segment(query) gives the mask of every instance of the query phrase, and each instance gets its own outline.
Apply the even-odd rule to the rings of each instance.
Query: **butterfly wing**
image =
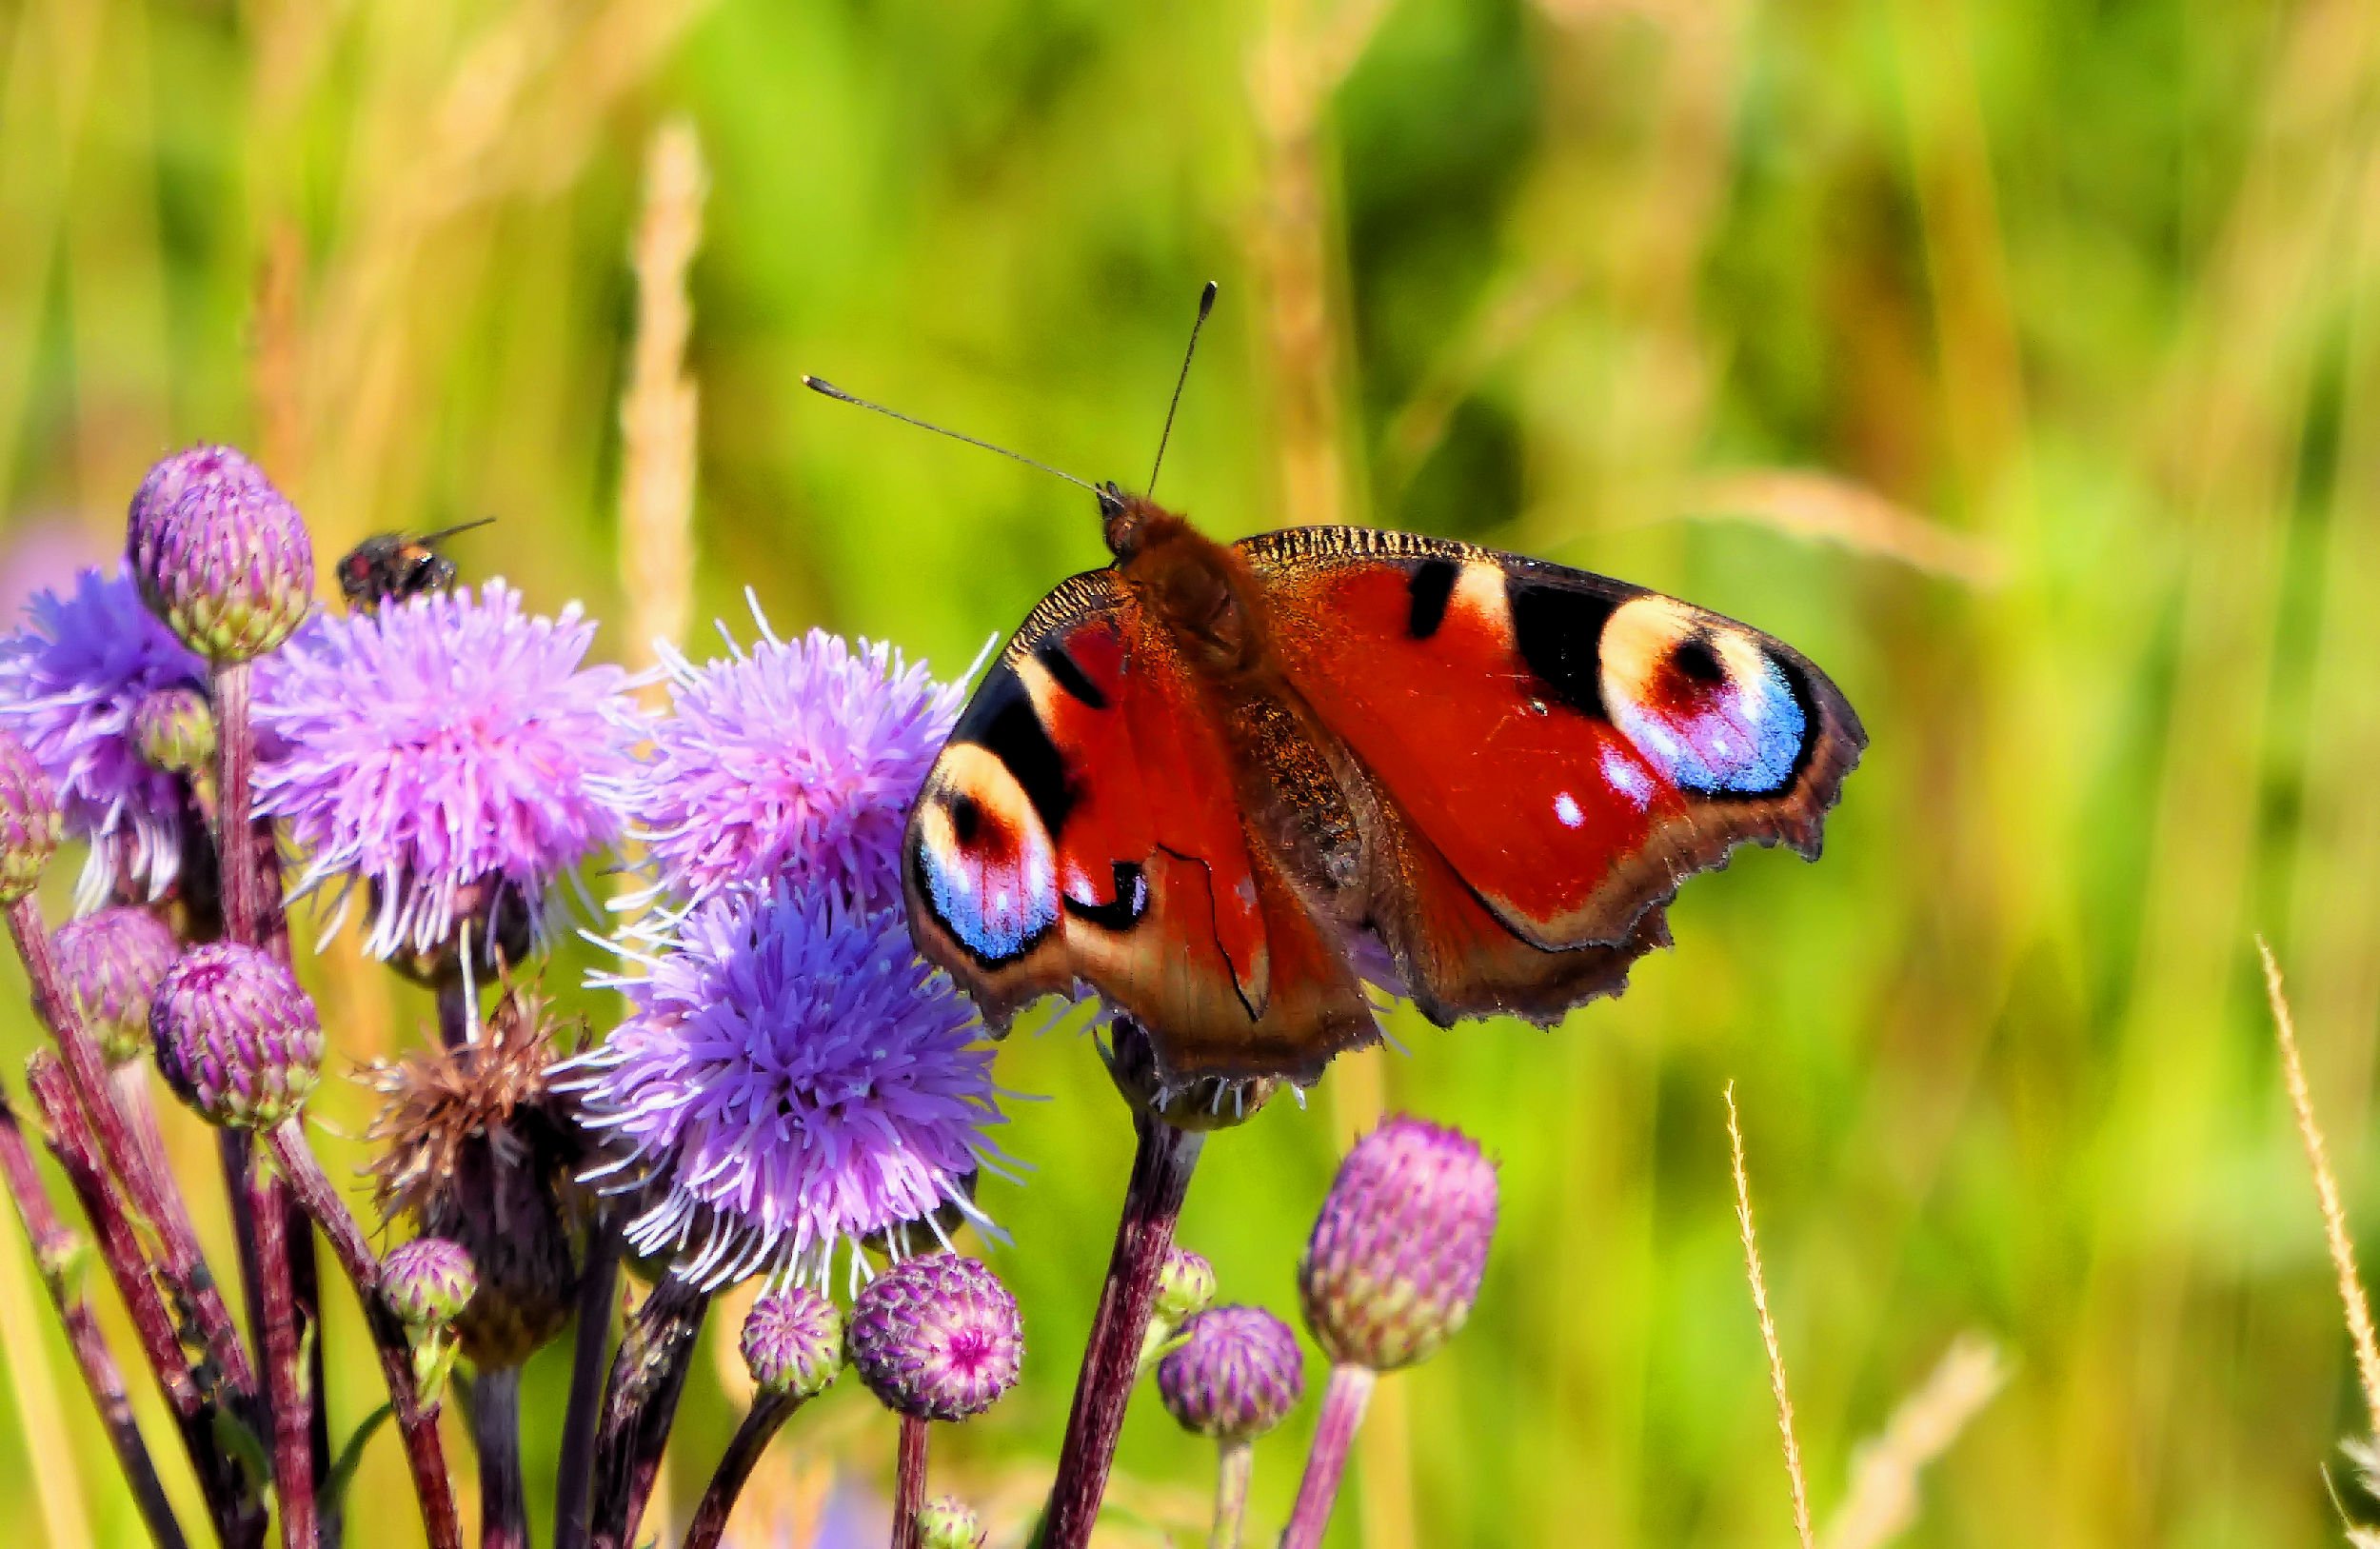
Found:
[[[1397,957],[1422,1009],[1436,1020],[1504,1009],[1547,1021],[1579,1001],[1618,989],[1634,958],[1667,940],[1661,908],[1688,875],[1722,864],[1737,844],[1786,844],[1814,858],[1823,819],[1866,740],[1855,714],[1825,675],[1784,644],[1715,613],[1604,577],[1449,541],[1375,529],[1313,527],[1271,532],[1239,544],[1264,600],[1273,656],[1292,686],[1369,773],[1381,807],[1373,924]]]
[[[1265,845],[1251,843],[1240,798],[1241,771],[1196,683],[1162,632],[1126,600],[1110,570],[1071,578],[1042,602],[1003,649],[962,716],[914,806],[903,855],[909,917],[921,951],[952,973],[997,1023],[1042,993],[1069,993],[1085,981],[1153,1030],[1172,1076],[1240,1075],[1262,1070],[1317,1073],[1333,1052],[1377,1036],[1375,1019],[1351,969],[1292,890]]]

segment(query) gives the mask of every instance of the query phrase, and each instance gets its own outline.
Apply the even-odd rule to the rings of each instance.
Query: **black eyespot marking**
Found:
[[[1041,645],[1035,653],[1036,658],[1059,685],[1079,702],[1093,709],[1105,709],[1109,704],[1107,698],[1056,641]]]
[[[1689,635],[1677,645],[1672,652],[1671,661],[1676,669],[1691,682],[1707,685],[1715,685],[1726,681],[1726,670],[1709,643],[1702,635]]]
[[[954,728],[951,741],[980,745],[1001,761],[1033,805],[1050,838],[1055,841],[1075,800],[1061,756],[1041,725],[1021,680],[1011,670],[998,669],[986,679]]]
[[[1424,560],[1416,569],[1409,582],[1410,608],[1407,624],[1408,634],[1417,641],[1432,638],[1442,624],[1452,591],[1458,577],[1459,566],[1454,561],[1440,557]]]
[[[961,846],[971,846],[981,830],[982,815],[981,804],[972,795],[962,793],[951,798],[947,804],[955,839]]]
[[[1139,864],[1126,862],[1114,862],[1112,867],[1115,897],[1111,904],[1086,904],[1068,896],[1064,905],[1070,914],[1099,927],[1112,931],[1122,931],[1134,925],[1146,911],[1149,894],[1142,869]]]
[[[1605,717],[1600,685],[1600,634],[1616,605],[1614,601],[1583,590],[1538,583],[1508,584],[1508,599],[1517,648],[1525,665],[1552,690],[1555,698],[1574,709],[1600,719]]]

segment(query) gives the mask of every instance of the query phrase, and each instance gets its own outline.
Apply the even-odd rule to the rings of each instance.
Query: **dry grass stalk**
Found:
[[[2372,1431],[2380,1437],[2380,1341],[2376,1341],[2370,1312],[2355,1261],[2336,1180],[2329,1161],[2324,1138],[2314,1114],[2279,968],[2269,945],[2260,935],[2257,940],[2283,1063],[2285,1082],[2313,1181]]]
[[[1738,1223],[1751,1292],[1767,1357],[1799,1544],[1805,1549],[1815,1549],[1806,1479],[1794,1426],[1794,1411],[1780,1345],[1769,1306],[1762,1265],[1756,1242],[1742,1138],[1731,1082],[1724,1090]]]
[[[1689,488],[1682,513],[1689,517],[1735,517],[1766,526],[1795,538],[1833,543],[1854,552],[1895,561],[1918,570],[1981,589],[1995,586],[2005,579],[2005,565],[1996,546],[1944,526],[1857,484],[1823,473],[1792,469],[1757,469],[1708,477]]]
[[[621,488],[620,570],[629,611],[628,646],[637,666],[650,664],[655,642],[683,643],[690,618],[693,582],[692,518],[696,467],[699,390],[684,367],[692,316],[685,278],[701,241],[706,176],[696,130],[688,121],[676,120],[656,130],[647,153],[643,211],[633,254],[638,294],[638,320],[630,378],[620,406],[625,454]]]
[[[1946,1452],[1972,1419],[2001,1390],[2008,1373],[1994,1342],[1972,1333],[1955,1340],[1924,1382],[1897,1407],[1879,1435],[1855,1451],[1849,1495],[1830,1522],[1823,1540],[1828,1549],[1881,1549],[1914,1524],[1917,1515],[1919,1478],[1924,1469]]]

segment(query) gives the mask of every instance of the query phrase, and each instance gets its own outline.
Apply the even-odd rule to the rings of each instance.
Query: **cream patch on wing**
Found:
[[[1024,955],[1058,920],[1059,897],[1052,842],[1031,802],[1002,761],[986,748],[970,743],[947,746],[919,804],[919,863],[928,903],[938,922],[978,960],[992,966]]]

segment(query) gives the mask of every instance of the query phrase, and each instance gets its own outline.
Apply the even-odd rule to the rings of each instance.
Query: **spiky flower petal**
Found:
[[[407,1327],[426,1331],[445,1328],[463,1313],[479,1290],[478,1278],[470,1254],[458,1242],[439,1237],[421,1237],[391,1250],[383,1262],[382,1293]]]
[[[1309,1329],[1331,1359],[1382,1372],[1412,1364],[1433,1353],[1466,1321],[1477,1296],[1498,1210],[1496,1171],[1475,1142],[1457,1130],[1400,1114],[1388,1119],[1348,1151],[1327,1196],[1299,1268],[1301,1300]]]
[[[206,665],[145,606],[127,569],[109,574],[94,568],[80,571],[71,592],[38,591],[30,602],[30,625],[0,641],[0,725],[21,740],[57,784],[69,835],[89,841],[91,848],[77,895],[80,907],[94,908],[123,877],[155,899],[174,884],[182,863],[187,803],[180,780],[144,758],[133,724],[139,707],[152,693],[199,691]]]
[[[1273,1429],[1295,1406],[1303,1393],[1303,1356],[1292,1328],[1263,1307],[1228,1304],[1209,1309],[1189,1320],[1181,1344],[1158,1363],[1158,1384],[1165,1407],[1186,1430],[1224,1441],[1247,1440]]]
[[[844,1361],[844,1323],[841,1312],[825,1296],[808,1287],[796,1286],[764,1294],[754,1302],[741,1333],[740,1348],[759,1390],[769,1396],[806,1399],[825,1389],[839,1373]]]
[[[239,662],[262,655],[286,639],[310,610],[313,572],[310,538],[296,509],[249,460],[231,447],[201,445],[172,455],[154,466],[129,505],[126,548],[144,600],[188,647],[215,662]]]
[[[907,1260],[871,1281],[855,1301],[849,1326],[850,1359],[863,1380],[885,1406],[905,1417],[951,1421],[965,1420],[990,1407],[1018,1379],[1023,1349],[1021,1318],[1013,1296],[982,1262],[946,1252]]]
[[[990,1055],[969,1002],[917,958],[901,914],[891,909],[857,910],[833,890],[784,884],[759,897],[724,897],[691,912],[645,954],[635,976],[605,980],[626,994],[631,1013],[575,1079],[588,1129],[610,1140],[618,1159],[588,1180],[640,1192],[645,1207],[627,1227],[627,1242],[642,1254],[673,1256],[678,1276],[710,1286],[768,1268],[806,1280],[822,1275],[839,1244],[932,1215],[946,1202],[973,1215],[965,1184],[989,1149],[983,1131],[996,1122]]]
[[[182,949],[172,929],[152,911],[133,906],[114,906],[69,923],[55,931],[54,952],[68,992],[110,1065],[141,1059],[151,1048],[150,1011],[157,989]]]
[[[286,966],[260,949],[228,942],[191,947],[168,970],[152,1003],[151,1023],[159,1069],[175,1093],[211,1122],[234,1128],[269,1128],[299,1109],[316,1083],[325,1048],[315,1007]]]
[[[283,820],[309,861],[301,890],[338,876],[368,885],[376,908],[367,946],[377,956],[446,951],[472,912],[495,915],[507,896],[541,922],[557,878],[618,838],[621,823],[599,787],[629,767],[614,745],[613,719],[624,710],[625,673],[614,665],[583,666],[595,628],[574,605],[553,618],[526,614],[518,592],[499,582],[386,604],[376,611],[318,618],[262,667],[255,715],[265,742],[256,779],[258,811]]]
[[[863,907],[896,904],[902,896],[898,856],[909,806],[955,719],[959,693],[886,645],[846,641],[817,629],[791,643],[776,638],[754,607],[762,637],[747,652],[720,626],[731,655],[698,665],[671,651],[666,657],[671,699],[666,715],[626,724],[628,735],[648,739],[639,767],[621,786],[621,800],[650,860],[658,890],[684,904],[699,904],[733,888],[765,888],[781,876],[823,880]]]

